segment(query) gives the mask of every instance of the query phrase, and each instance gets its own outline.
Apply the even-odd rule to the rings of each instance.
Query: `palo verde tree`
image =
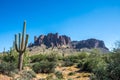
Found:
[[[18,53],[19,53],[18,62],[18,67],[19,71],[21,71],[23,67],[23,59],[24,53],[26,49],[28,41],[28,39],[29,35],[25,33],[26,31],[26,21],[24,21],[23,28],[22,36],[20,32],[17,36],[17,34],[15,34],[15,48]],[[26,35],[26,39],[25,36],[25,34]],[[18,36],[19,36],[19,37],[18,38]],[[25,41],[24,39],[25,38]]]

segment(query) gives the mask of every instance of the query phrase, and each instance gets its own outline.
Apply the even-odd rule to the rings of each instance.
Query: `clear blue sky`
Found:
[[[50,32],[56,33],[57,32],[60,34],[64,34],[70,36],[72,40],[81,40],[90,38],[94,38],[99,39],[105,41],[106,46],[110,49],[116,40],[120,40],[120,0],[0,0],[0,51],[3,51],[4,46],[5,47],[7,51],[11,45],[12,47],[12,45],[14,38],[14,34],[18,33],[22,31],[23,21],[26,20],[27,22],[27,32],[30,36],[29,42],[33,42],[34,36],[35,35],[46,34]]]

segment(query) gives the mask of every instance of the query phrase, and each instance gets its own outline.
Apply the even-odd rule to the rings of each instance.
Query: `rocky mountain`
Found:
[[[88,49],[95,48],[102,48],[107,50],[109,49],[105,46],[104,41],[91,38],[91,39],[84,40],[80,41],[72,41],[71,44],[73,47],[73,48],[77,49],[88,48]]]
[[[71,41],[70,37],[69,37],[65,35],[58,35],[58,33],[52,34],[54,33],[50,33],[46,35],[41,35],[38,37],[35,36],[34,39],[34,43],[32,43],[28,46],[30,47],[35,46],[41,46],[42,44],[46,46],[47,48],[54,47],[58,47],[59,48],[65,46],[70,48]]]
[[[55,33],[50,33],[46,35],[41,35],[38,37],[35,36],[34,39],[34,43],[30,43],[29,46],[30,47],[36,46],[40,46],[44,45],[48,48],[52,47],[53,49],[54,47],[61,48],[65,48],[80,49],[85,48],[89,49],[94,48],[99,48],[107,50],[109,49],[105,46],[104,41],[96,39],[91,38],[91,39],[84,40],[80,41],[71,41],[70,37],[69,37],[65,35],[60,35],[57,33],[53,34]]]

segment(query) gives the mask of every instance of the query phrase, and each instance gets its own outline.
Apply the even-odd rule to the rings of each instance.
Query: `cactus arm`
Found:
[[[23,26],[22,39],[21,46],[21,50],[24,50],[24,46],[25,48],[24,43],[24,37],[26,29],[26,22],[25,20]]]
[[[29,35],[27,33],[25,41],[25,46],[23,52],[25,52],[27,46]]]
[[[21,50],[21,33],[19,33],[19,40],[18,47],[19,45],[19,50]]]
[[[15,33],[15,48],[17,52],[19,52],[17,44],[18,42],[17,35]]]

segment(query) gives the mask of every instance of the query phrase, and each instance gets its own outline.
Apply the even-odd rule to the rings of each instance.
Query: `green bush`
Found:
[[[15,51],[11,51],[7,54],[4,54],[2,57],[2,61],[9,62],[10,63],[14,63],[18,64],[18,53]],[[27,53],[28,52],[25,52],[23,60],[23,66],[27,65],[29,62],[29,57]]]
[[[71,55],[67,56],[63,58],[63,62],[62,66],[67,66],[65,67],[70,66],[71,66],[78,62],[79,60],[78,61],[78,56],[76,55]]]
[[[78,64],[79,68],[81,64],[79,63],[83,61],[84,63],[84,58],[85,60],[88,56],[89,55],[85,52],[80,52],[80,53],[69,55],[63,58],[63,62],[64,60],[63,66],[71,66],[75,64]]]
[[[63,62],[62,65],[63,66],[67,67],[68,66],[73,66],[75,64],[69,60],[67,60]]]
[[[22,71],[19,78],[18,76],[17,79],[14,80],[33,80],[31,79],[36,77],[36,73],[33,71]]]
[[[56,65],[56,63],[54,62],[50,62],[46,60],[47,61],[42,61],[38,63],[35,63],[32,68],[33,68],[33,70],[37,73],[50,73],[54,72]]]
[[[120,61],[120,58],[119,60],[120,56],[120,53],[119,52],[115,52],[113,53],[109,53],[109,55],[107,55],[107,58],[105,54],[103,57],[103,55],[100,57],[98,57],[102,59],[98,59],[98,63],[97,66],[94,67],[94,69],[92,69],[92,71],[94,74],[94,76],[92,76],[91,80],[96,80],[94,79],[101,80],[119,80],[120,78],[120,63],[119,65]]]
[[[75,75],[75,72],[70,72],[68,75],[70,76]]]
[[[37,55],[33,55],[30,57],[31,63],[39,62],[46,59],[46,54],[39,54]]]
[[[23,67],[28,66],[30,62],[30,58],[28,52],[25,52],[24,54],[23,63]]]
[[[107,78],[108,72],[107,71],[107,67],[106,63],[102,62],[98,63],[98,66],[93,69],[93,73],[94,73],[98,80],[110,80]]]
[[[107,65],[105,61],[104,61],[100,55],[101,54],[91,53],[90,52],[89,56],[88,56],[85,58],[84,58],[80,61],[79,62],[77,65],[77,67],[81,68],[82,71],[93,72],[95,71],[93,70],[95,70],[102,65],[102,67],[106,66]],[[98,55],[99,55],[99,56],[98,57]]]
[[[57,53],[53,52],[52,52],[48,54],[46,58],[48,61],[52,62],[52,61],[56,62],[58,60],[58,56]]]
[[[77,63],[78,59],[78,56],[76,55],[70,55],[65,57],[64,57],[63,61],[70,61],[74,63]]]
[[[42,78],[39,80],[54,80],[53,77],[52,73],[51,75],[50,73],[46,78]],[[57,80],[56,78],[55,80]]]
[[[77,68],[81,68],[83,64],[83,61],[81,59],[77,64]]]
[[[16,69],[17,69],[16,64],[15,63],[11,63],[5,62],[2,61],[0,64],[0,73],[8,75],[13,71]]]
[[[43,54],[34,55],[30,57],[31,61],[31,63],[39,62],[43,60],[47,60],[51,62],[54,61],[56,62],[58,59],[58,55],[55,53],[54,53],[50,52],[52,53],[47,54],[49,53]]]
[[[111,53],[107,54],[100,54],[102,55],[101,57],[108,65],[110,63],[112,59],[110,58],[111,54]]]
[[[12,63],[13,62],[17,62],[18,60],[18,55],[16,54],[12,54],[8,53],[8,54],[3,55],[2,58],[3,61]]]
[[[55,74],[58,79],[63,79],[63,77],[62,72],[58,71],[56,71]]]
[[[93,72],[92,71],[93,67],[92,69],[93,66],[91,61],[90,60],[86,60],[86,61],[82,63],[81,71]],[[81,61],[78,65],[79,67],[81,65]]]
[[[116,64],[112,63],[114,64],[111,63],[108,67],[109,71],[108,70],[109,76],[109,78],[112,80],[119,80],[120,78],[120,64]],[[111,64],[112,64],[112,65],[111,66]],[[115,66],[114,67],[114,65],[115,65]]]
[[[81,52],[76,55],[78,56],[77,59],[82,60],[88,57],[89,56],[87,52]]]
[[[91,74],[90,79],[91,80],[98,80],[96,76],[93,74]]]
[[[110,63],[109,63],[107,68],[108,76],[111,80],[119,80],[120,78],[120,58],[119,60],[120,56],[120,53],[118,52],[114,53],[112,53],[111,59],[112,59]]]

